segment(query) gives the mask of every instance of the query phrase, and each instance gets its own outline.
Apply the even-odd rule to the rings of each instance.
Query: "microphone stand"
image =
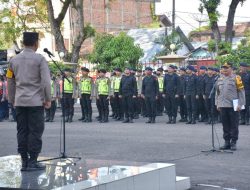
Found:
[[[77,157],[67,156],[66,153],[66,137],[65,116],[65,100],[64,83],[65,79],[70,83],[71,83],[70,81],[60,67],[56,61],[52,58],[50,54],[47,53],[50,58],[60,72],[62,76],[62,97],[63,103],[62,108],[62,112],[63,134],[63,151],[61,152],[59,157],[50,158],[50,159],[41,160],[38,162],[52,161],[50,160],[64,159],[68,160],[75,165],[77,164],[69,159],[76,159],[81,160],[81,157]]]
[[[215,93],[216,81],[218,80],[219,76],[217,76],[214,80],[213,86],[210,92],[208,99],[210,99],[211,101],[211,111],[212,109],[211,114],[211,121],[212,137],[212,148],[209,150],[203,150],[200,152],[207,153],[212,153],[216,152],[223,153],[234,153],[231,151],[216,149],[215,146],[214,131],[214,123],[215,125],[214,116],[215,102],[212,101],[212,98],[213,94]]]

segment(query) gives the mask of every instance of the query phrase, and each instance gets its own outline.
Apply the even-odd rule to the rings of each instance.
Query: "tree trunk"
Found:
[[[81,0],[76,0],[75,5],[75,9],[77,13],[78,19],[77,18],[78,23],[77,23],[79,28],[79,32],[77,36],[75,37],[73,45],[72,54],[71,62],[73,63],[77,63],[78,62],[81,46],[85,39],[84,30],[84,20],[83,5],[83,1]]]
[[[218,24],[217,22],[213,22],[212,24],[211,22],[211,29],[213,33],[214,37],[214,38],[217,42],[218,44],[221,40],[221,33],[219,29]]]
[[[228,42],[232,43],[233,33],[234,20],[236,9],[240,1],[241,0],[232,0],[229,8],[227,20],[226,25],[225,37],[225,41]]]

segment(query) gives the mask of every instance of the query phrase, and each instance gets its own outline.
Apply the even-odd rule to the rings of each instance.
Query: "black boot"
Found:
[[[84,114],[84,120],[83,118],[82,122],[88,122],[88,118],[87,114]]]
[[[21,171],[27,171],[28,163],[29,157],[28,159],[28,154],[26,153],[21,153],[21,165],[22,163],[21,167]]]
[[[152,117],[151,123],[155,123],[155,117]]]
[[[69,116],[66,116],[65,121],[65,122],[69,122]]]
[[[124,118],[126,119],[122,122],[125,123],[129,123],[129,118]]]
[[[133,121],[133,117],[129,117],[129,123],[135,123]]]
[[[88,122],[92,122],[92,113],[89,113],[88,116]]]
[[[46,166],[37,162],[38,154],[36,153],[31,153],[30,156],[30,158],[28,162],[27,171],[31,171],[44,170],[46,169]]]
[[[232,151],[236,151],[237,150],[236,141],[231,141],[230,148]]]
[[[105,111],[104,114],[104,118],[103,122],[106,123],[110,121],[108,119],[109,115],[108,111]]]
[[[192,124],[196,124],[196,120],[195,117],[193,117],[191,123]]]
[[[77,120],[79,121],[83,121],[85,119],[85,115],[81,115],[83,116],[79,119]]]
[[[171,124],[172,122],[172,117],[169,117],[169,122],[168,120],[167,124]]]
[[[70,124],[73,120],[72,121],[73,117],[72,114],[70,117],[69,115],[69,119],[68,121]]]
[[[173,117],[171,122],[172,124],[176,124],[176,117]]]
[[[152,121],[152,117],[150,117],[149,116],[148,121],[145,122],[147,123],[151,123]]]
[[[224,145],[221,147],[220,146],[220,150],[229,150],[231,148],[230,141],[225,141]]]
[[[186,124],[191,124],[192,122],[192,115],[190,114],[188,114],[188,120]]]

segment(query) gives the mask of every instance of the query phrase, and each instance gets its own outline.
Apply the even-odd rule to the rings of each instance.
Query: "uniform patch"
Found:
[[[7,69],[6,77],[12,79],[10,78],[14,78],[14,74],[12,70],[11,69]]]
[[[244,88],[244,86],[241,78],[238,74],[235,79],[236,81],[236,86],[238,90],[240,90]]]

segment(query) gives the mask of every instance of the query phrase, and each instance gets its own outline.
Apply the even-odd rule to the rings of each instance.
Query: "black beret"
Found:
[[[104,75],[107,71],[104,69],[100,69],[99,71],[100,73],[104,73]]]
[[[148,71],[152,71],[154,70],[150,67],[146,67],[145,70]]]
[[[156,70],[162,72],[163,72],[163,68],[161,67]]]
[[[114,71],[122,72],[122,69],[120,68],[115,68]]]
[[[169,65],[168,67],[174,69],[175,69],[177,68],[173,65]]]
[[[82,72],[83,71],[90,72],[88,68],[84,67],[81,67]]]
[[[248,64],[244,62],[241,62],[240,65],[242,67],[248,67]]]
[[[24,32],[23,35],[23,44],[27,46],[32,46],[34,45],[37,40],[38,42],[39,36],[40,35],[36,32]]]
[[[200,66],[200,70],[207,70],[207,67],[203,66]]]
[[[188,65],[186,69],[188,70],[195,71],[195,68],[193,67],[194,66]]]
[[[214,71],[214,68],[212,67],[208,67],[207,70],[211,70]]]
[[[181,71],[185,71],[187,70],[183,67],[181,67],[180,69]]]

